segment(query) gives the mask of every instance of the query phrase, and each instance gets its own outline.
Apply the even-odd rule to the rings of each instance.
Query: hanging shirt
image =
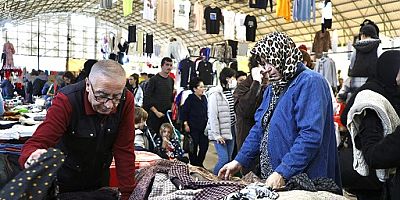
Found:
[[[185,30],[189,30],[189,15],[191,8],[191,2],[188,0],[176,0],[174,1],[175,7],[174,24],[174,28],[181,28]]]
[[[213,8],[212,8],[209,6],[208,5],[205,9],[204,13],[204,17],[206,21],[206,33],[209,34],[219,34],[220,26],[220,22],[222,22],[222,16],[221,9],[217,7]]]
[[[144,47],[144,35],[143,31],[138,31],[137,40],[138,38],[137,45],[137,51],[139,55],[142,55],[144,50],[143,51]]]
[[[210,62],[206,61],[201,61],[198,65],[197,72],[198,70],[199,76],[203,81],[204,85],[212,85],[213,83],[213,66]]]
[[[238,41],[229,40],[227,41],[229,46],[231,47],[232,51],[232,58],[236,58],[237,57],[238,47]]]
[[[195,65],[195,63],[189,59],[183,59],[179,64],[179,69],[181,76],[180,88],[181,87],[187,87],[190,80],[195,77],[197,76]]]
[[[276,3],[276,8],[277,6],[276,13],[278,17],[282,17],[287,21],[285,22],[290,22],[291,20],[291,11],[290,0],[277,0]]]
[[[123,0],[123,12],[124,16],[127,16],[131,14],[132,12],[133,0]]]
[[[249,7],[251,8],[255,8],[266,9],[268,4],[268,0],[249,0]],[[271,13],[273,8],[272,0],[269,0],[270,3]]]
[[[235,15],[235,19],[236,35],[236,39],[240,41],[245,41],[246,39],[246,26],[244,24],[246,16],[247,15],[242,13],[238,13]]]
[[[239,43],[238,46],[238,55],[241,56],[246,56],[247,54],[248,48],[248,44],[244,43]]]
[[[200,1],[196,1],[194,5],[193,11],[194,17],[195,15],[194,26],[194,30],[199,31],[201,31],[202,30],[204,14],[204,7],[201,3]]]
[[[294,0],[293,5],[293,19],[297,21],[310,21],[311,19],[311,11],[313,14],[313,20],[315,23],[315,11],[316,13],[315,4],[315,0]]]
[[[329,28],[329,30],[332,26],[332,5],[331,1],[328,1],[324,3],[324,7],[322,9],[322,21],[323,27],[324,29]]]
[[[222,13],[224,20],[224,40],[234,40],[235,34],[235,12],[233,11],[223,9]]]
[[[143,13],[143,19],[150,20],[150,21],[154,21],[154,14],[156,7],[156,0],[144,0]]]
[[[157,0],[157,23],[162,23],[170,25],[173,25],[173,17],[174,1],[172,0]]]
[[[151,34],[146,34],[146,49],[145,47],[146,51],[145,52],[149,54],[149,53],[153,53],[153,35]]]
[[[244,25],[246,26],[246,41],[255,41],[257,25],[256,17],[255,16],[247,15],[245,19]]]

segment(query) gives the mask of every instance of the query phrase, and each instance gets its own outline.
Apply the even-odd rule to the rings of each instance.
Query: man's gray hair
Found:
[[[89,79],[94,81],[96,78],[100,77],[104,77],[111,78],[115,80],[124,79],[126,78],[126,73],[122,66],[117,62],[112,60],[102,60],[97,62],[93,65],[93,66],[89,75]]]

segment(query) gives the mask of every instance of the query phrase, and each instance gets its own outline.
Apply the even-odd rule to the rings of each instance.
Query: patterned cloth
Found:
[[[162,148],[162,141],[161,137],[157,137],[155,140],[156,148],[156,152],[158,152],[159,156],[165,159],[171,159],[178,158],[178,159],[183,157],[184,156],[184,152],[181,146],[178,141],[174,138],[173,137],[170,141],[171,145],[171,148]]]
[[[267,111],[263,117],[262,125],[265,131],[260,146],[260,150],[261,178],[267,178],[274,171],[269,163],[270,159],[268,153],[269,122],[271,118],[279,98],[290,80],[291,80],[295,77],[297,69],[297,64],[302,61],[302,56],[301,52],[290,37],[283,33],[278,32],[274,32],[269,34],[263,39],[257,42],[251,52],[253,55],[257,55],[259,64],[264,65],[268,63],[274,66],[283,77],[277,81],[272,81],[272,85],[273,95]]]
[[[150,188],[152,188],[153,179],[156,175],[157,172],[166,173],[168,174],[168,177],[171,181],[177,188],[188,192],[182,192],[181,194],[187,193],[196,192],[194,199],[200,200],[209,199],[220,199],[231,193],[239,191],[244,188],[243,184],[227,181],[194,181],[189,174],[188,166],[184,163],[177,161],[173,161],[164,160],[157,162],[157,164],[151,167],[142,170],[141,174],[137,178],[137,185],[129,199],[132,200],[136,200],[147,199],[147,193],[150,193]],[[188,189],[197,191],[187,191]],[[200,192],[199,189],[203,189]]]
[[[195,194],[201,191],[201,189],[197,190],[178,190],[175,186],[169,179],[168,175],[166,174],[161,173],[157,173],[154,179],[153,187],[148,199],[151,200],[172,200],[176,199],[185,200],[191,200],[194,198]]]
[[[251,200],[256,199],[271,200],[275,200],[279,197],[278,193],[265,186],[265,184],[259,183],[252,183],[245,188],[236,193],[233,193],[224,198],[224,200]]]
[[[19,199],[44,199],[50,196],[54,196],[56,190],[52,190],[54,185],[57,170],[59,169],[64,161],[65,157],[61,151],[57,149],[49,148],[46,153],[42,154],[38,161],[33,163],[30,167],[22,171],[13,179],[1,189],[0,196],[4,199],[10,200]]]
[[[341,190],[332,179],[327,178],[323,177],[312,180],[309,178],[307,174],[303,173],[300,174],[292,177],[286,184],[285,189],[288,190],[303,190],[315,192],[318,191],[326,191],[338,194],[341,194]]]

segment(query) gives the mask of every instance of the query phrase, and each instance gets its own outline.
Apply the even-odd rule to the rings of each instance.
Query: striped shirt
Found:
[[[232,93],[232,91],[230,90],[226,90],[228,91],[223,91],[223,93],[228,101],[229,106],[230,110],[231,126],[234,126],[236,122],[236,120],[234,108],[234,99]]]

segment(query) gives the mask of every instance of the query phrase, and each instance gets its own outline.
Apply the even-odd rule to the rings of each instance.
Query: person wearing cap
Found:
[[[350,98],[351,94],[355,92],[358,88],[366,82],[371,72],[371,76],[376,73],[376,65],[378,58],[382,51],[379,47],[380,42],[381,42],[378,36],[378,29],[374,26],[373,22],[363,24],[360,30],[360,40],[353,45],[355,49],[351,57],[351,62],[348,73],[349,77],[345,82],[338,94],[338,100],[342,102],[346,102]]]
[[[269,34],[263,39],[257,42],[250,54],[256,55],[260,73],[268,75],[270,84],[265,90],[262,102],[254,116],[255,124],[251,129],[235,159],[220,169],[218,177],[227,179],[241,169],[250,167],[252,161],[259,157],[260,163],[261,178],[266,180],[265,185],[274,189],[281,189],[285,187],[290,187],[290,180],[301,180],[305,182],[320,180],[331,185],[325,189],[334,192],[341,193],[341,181],[333,120],[333,113],[330,88],[323,76],[316,72],[307,68],[302,62],[303,58],[301,53],[291,38],[280,32],[274,32]]]

